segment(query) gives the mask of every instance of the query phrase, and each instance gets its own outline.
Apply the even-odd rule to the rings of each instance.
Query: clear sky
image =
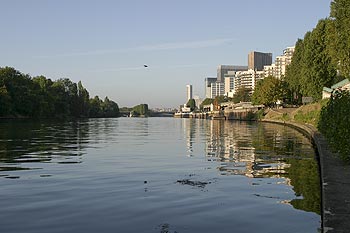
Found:
[[[247,56],[250,51],[272,52],[274,58],[282,53],[284,48],[295,45],[296,40],[315,27],[319,19],[329,16],[330,0],[149,0],[5,0],[0,0],[1,11],[0,16],[1,31],[0,36],[0,67],[10,66],[32,76],[43,75],[54,80],[61,78],[68,78],[75,82],[81,81],[92,97],[98,95],[102,99],[106,96],[118,103],[120,107],[148,103],[150,107],[177,107],[186,101],[186,84],[193,84],[194,95],[204,96],[204,77],[216,77],[216,69],[219,64],[234,65],[247,65]],[[150,67],[144,68],[144,63]]]

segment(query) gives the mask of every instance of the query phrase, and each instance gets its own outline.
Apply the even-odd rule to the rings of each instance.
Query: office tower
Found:
[[[217,96],[223,96],[225,93],[225,86],[224,82],[218,82],[218,81],[214,83],[211,83],[211,97],[209,97],[214,99]]]
[[[272,63],[272,53],[265,53],[253,51],[251,51],[248,55],[248,69],[256,70],[260,71],[264,69],[264,66],[271,65]]]
[[[247,70],[247,66],[243,66],[227,65],[219,65],[217,69],[217,81],[220,82],[224,83],[225,74],[226,74],[230,71],[242,71]]]
[[[192,99],[192,85],[186,85],[187,95],[187,101],[191,99]]]
[[[218,80],[215,78],[214,78],[209,77],[205,78],[205,98],[211,98],[211,84],[216,82]]]

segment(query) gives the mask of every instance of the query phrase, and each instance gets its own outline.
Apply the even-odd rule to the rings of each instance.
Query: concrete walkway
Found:
[[[261,120],[265,122],[284,124],[302,131],[307,135],[310,136],[318,151],[320,167],[322,200],[322,227],[324,233],[350,233],[350,166],[345,164],[329,149],[328,144],[323,136],[318,132],[316,128],[310,125],[299,124],[292,122],[286,122],[275,120]]]

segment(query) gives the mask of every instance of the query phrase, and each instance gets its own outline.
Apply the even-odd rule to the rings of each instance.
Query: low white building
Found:
[[[350,81],[349,79],[345,79],[335,84],[329,88],[325,87],[323,88],[322,95],[322,99],[329,98],[330,98],[333,92],[337,90],[345,90],[350,91]]]

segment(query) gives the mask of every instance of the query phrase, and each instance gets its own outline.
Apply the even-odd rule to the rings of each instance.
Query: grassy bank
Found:
[[[322,107],[326,105],[327,104],[327,100],[322,100],[322,101],[315,103],[302,106],[298,108],[293,108],[271,109],[266,109],[264,113],[263,119],[266,119],[277,120],[295,122],[299,123],[310,124],[316,127],[317,127],[319,120]]]

